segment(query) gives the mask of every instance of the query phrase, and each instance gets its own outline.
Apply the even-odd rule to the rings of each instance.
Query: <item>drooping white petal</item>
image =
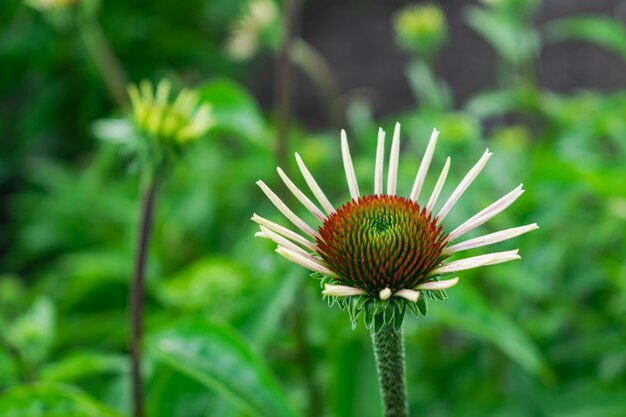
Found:
[[[417,202],[433,156],[437,141],[439,133],[438,129],[433,129],[430,139],[425,152],[423,156],[422,161],[418,170],[410,196],[410,199]]]
[[[435,205],[445,182],[449,170],[451,159],[450,161],[450,157],[448,157],[431,195],[426,206],[426,211],[432,212]]]
[[[464,241],[444,249],[444,253],[449,254],[474,248],[481,247],[507,240],[531,231],[538,229],[538,225],[535,223],[533,224],[507,229],[475,238]]]
[[[391,149],[390,156],[388,171],[387,186],[387,195],[396,195],[397,179],[397,175],[399,159],[400,137],[400,123],[396,123],[395,125]]]
[[[383,301],[388,300],[392,295],[392,293],[390,289],[389,288],[385,288],[379,292],[379,298]]]
[[[509,193],[476,214],[459,226],[448,235],[447,240],[450,242],[479,226],[483,224],[503,211],[516,201],[524,192],[522,183],[519,186]]]
[[[410,290],[412,289],[401,289],[403,290],[396,291],[393,295],[413,302],[417,302],[419,299],[420,295],[420,291]]]
[[[424,283],[417,286],[416,289],[425,290],[444,290],[452,287],[458,283],[459,280],[458,276],[454,278],[445,280],[437,281],[433,281]]]
[[[375,165],[374,191],[374,195],[380,195],[382,194],[384,154],[385,132],[380,127],[378,133],[378,138],[377,151]]]
[[[276,252],[285,258],[293,262],[310,270],[332,277],[338,277],[335,273],[330,270],[319,261],[312,261],[290,250],[280,246],[276,250]]]
[[[279,246],[283,247],[313,261],[318,261],[312,255],[295,244],[287,239],[273,232],[264,226],[260,226],[262,234],[268,237],[267,238],[271,240]]]
[[[335,212],[334,208],[321,189],[309,171],[301,158],[297,152],[295,155],[297,163],[302,174],[307,184],[314,195],[322,207],[329,215]]]
[[[325,295],[339,297],[347,297],[349,296],[364,295],[368,293],[365,290],[357,288],[344,285],[325,284],[322,294]]]
[[[259,180],[257,184],[280,212],[297,227],[305,233],[313,237],[317,237],[319,235],[313,229],[294,213],[285,205],[282,201],[263,181]]]
[[[345,130],[341,130],[341,146],[343,161],[343,163],[347,181],[352,199],[357,200],[359,197],[359,191],[357,182],[351,158],[348,144]]]
[[[311,250],[312,251],[316,251],[316,245],[298,234],[288,229],[256,214],[250,219],[260,225],[264,226],[276,233]]]
[[[291,181],[281,168],[277,167],[278,174],[288,188],[301,203],[318,219],[323,222],[325,221],[326,217],[316,205]]]
[[[451,262],[435,269],[428,274],[432,276],[440,274],[454,272],[476,268],[489,265],[493,265],[519,259],[520,259],[517,248],[516,250],[500,252],[477,256]]]
[[[487,149],[479,160],[466,175],[453,192],[440,211],[437,216],[439,222],[441,222],[449,212],[465,191],[471,184],[483,169],[489,159],[493,154]]]

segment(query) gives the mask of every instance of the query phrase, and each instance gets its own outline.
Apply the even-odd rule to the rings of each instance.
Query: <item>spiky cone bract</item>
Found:
[[[420,203],[423,185],[434,154],[439,132],[435,129],[429,141],[409,196],[403,197],[396,195],[400,142],[400,126],[396,123],[388,166],[386,192],[383,192],[383,179],[385,144],[385,133],[379,129],[373,194],[361,195],[352,163],[346,135],[342,130],[341,144],[343,163],[351,199],[337,208],[332,205],[315,180],[298,154],[296,160],[305,182],[318,203],[312,202],[279,167],[278,174],[294,196],[319,221],[316,229],[299,217],[261,180],[257,184],[276,207],[301,233],[297,233],[255,214],[252,219],[261,226],[257,236],[269,239],[278,245],[276,252],[289,260],[313,271],[313,276],[320,279],[323,295],[330,305],[336,304],[348,311],[354,327],[359,316],[363,315],[367,326],[376,333],[386,325],[392,325],[399,332],[407,309],[416,315],[425,315],[427,311],[427,299],[446,299],[445,290],[457,284],[459,279],[450,275],[464,270],[511,261],[520,258],[517,250],[498,252],[455,260],[448,259],[459,252],[504,241],[536,229],[536,224],[521,226],[454,243],[458,239],[508,208],[524,191],[520,185],[449,232],[445,218],[486,165],[492,154],[487,150],[456,187],[438,210],[435,210],[450,167],[450,157],[444,165],[429,198]]]

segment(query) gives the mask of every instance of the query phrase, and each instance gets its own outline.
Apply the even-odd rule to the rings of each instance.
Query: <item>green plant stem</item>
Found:
[[[156,181],[152,180],[143,195],[141,205],[134,275],[130,291],[131,325],[131,355],[130,359],[131,393],[134,417],[144,417],[142,377],[141,366],[144,305],[145,279],[145,265],[157,189]]]
[[[300,68],[310,79],[316,87],[329,116],[330,121],[338,125],[340,116],[338,115],[334,105],[334,101],[339,95],[339,87],[337,79],[332,68],[326,59],[312,46],[301,38],[294,40],[291,47],[290,56],[292,62]]]
[[[386,325],[376,334],[372,329],[372,339],[374,350],[380,390],[385,417],[409,417],[405,373],[404,346],[403,335],[402,331],[398,332],[394,330],[392,325]]]
[[[120,107],[127,107],[128,101],[126,90],[128,79],[126,74],[116,57],[96,19],[94,18],[85,18],[80,23],[80,34],[86,50],[104,81],[111,96]]]

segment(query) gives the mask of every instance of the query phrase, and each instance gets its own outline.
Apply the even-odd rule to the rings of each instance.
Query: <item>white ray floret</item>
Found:
[[[392,293],[390,289],[389,288],[385,288],[379,292],[379,298],[384,301],[389,299],[392,295]]]
[[[450,254],[461,251],[485,246],[511,239],[528,232],[539,229],[538,225],[535,223],[533,224],[507,229],[475,238],[467,240],[445,248],[443,253]]]
[[[448,236],[447,240],[450,242],[465,234],[488,221],[507,208],[517,200],[524,192],[521,184],[512,191],[476,214],[452,231]]]
[[[263,181],[259,180],[257,184],[276,207],[281,213],[297,227],[308,235],[313,237],[317,237],[319,235],[313,229],[294,213],[285,205],[282,201]]]
[[[449,156],[445,163],[441,173],[438,179],[431,195],[426,206],[426,210],[432,213],[434,207],[436,203],[445,182],[449,169],[451,160]]]
[[[376,158],[375,165],[374,191],[376,195],[382,195],[383,179],[384,150],[385,140],[385,132],[379,127]]]
[[[303,256],[304,257],[312,261],[317,262],[317,259],[313,257],[310,253],[306,251],[287,239],[273,232],[264,226],[260,226],[261,232],[259,232],[258,237],[268,238],[279,246],[285,248]]]
[[[430,139],[418,170],[410,196],[411,201],[417,201],[421,192],[422,187],[432,159],[436,145],[439,133],[438,129],[433,129]]]
[[[281,168],[277,167],[277,171],[279,175],[285,184],[295,197],[318,219],[323,222],[325,221],[326,217],[316,205],[294,184],[288,177]]]
[[[298,254],[288,249],[279,246],[276,250],[276,252],[287,259],[308,269],[331,277],[337,278],[337,274],[330,270],[319,261],[313,261]]]
[[[397,297],[403,298],[409,301],[416,302],[418,301],[421,293],[418,291],[413,290],[409,289],[401,289],[403,290],[396,291],[393,295]]]
[[[387,187],[387,195],[396,195],[397,179],[397,175],[399,159],[400,135],[400,124],[396,123],[394,130],[388,170]]]
[[[518,249],[509,251],[499,252],[483,255],[476,256],[451,262],[435,269],[429,273],[429,276],[472,269],[484,266],[493,265],[519,259]]]
[[[437,216],[440,222],[444,219],[449,212],[462,195],[484,168],[487,162],[492,155],[488,148],[479,160],[466,175],[453,192],[440,211]]]
[[[344,285],[325,284],[324,288],[322,292],[323,295],[341,297],[345,297],[359,295],[364,295],[368,293],[365,290]]]
[[[416,289],[423,290],[444,290],[450,288],[454,286],[459,282],[459,277],[454,278],[445,280],[437,281],[432,281],[421,284],[416,287]]]
[[[345,130],[341,130],[341,145],[343,161],[344,168],[351,196],[355,200],[359,198],[359,191],[350,153]]]
[[[295,157],[300,170],[305,180],[311,191],[327,214],[331,214],[335,212],[334,208],[317,183],[314,178],[310,173],[300,156],[296,152]]]
[[[311,250],[311,251],[315,251],[317,247],[315,244],[306,239],[300,235],[292,231],[269,220],[257,215],[258,214],[253,214],[251,220],[255,222],[260,225],[264,226],[278,234]]]

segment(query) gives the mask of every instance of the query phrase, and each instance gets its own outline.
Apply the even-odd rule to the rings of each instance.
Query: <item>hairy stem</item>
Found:
[[[379,384],[385,417],[409,417],[405,373],[404,344],[402,331],[398,332],[394,330],[392,325],[386,325],[377,333],[372,332],[372,338],[375,354],[376,365],[378,374]]]
[[[134,275],[130,291],[131,325],[131,355],[130,359],[131,393],[134,417],[144,417],[142,377],[141,366],[144,304],[145,270],[146,257],[153,214],[157,187],[156,182],[152,179],[142,198],[137,246]]]

